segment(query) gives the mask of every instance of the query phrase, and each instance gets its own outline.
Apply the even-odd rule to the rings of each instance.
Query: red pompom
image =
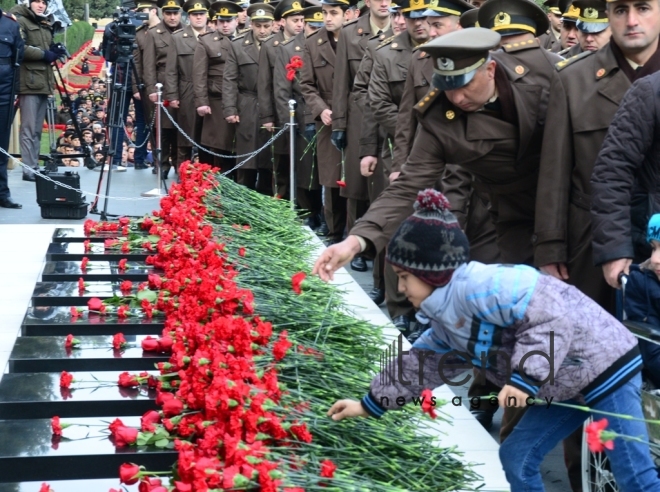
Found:
[[[444,210],[450,210],[450,204],[446,197],[440,192],[434,189],[429,188],[419,192],[414,206],[415,211],[436,211],[440,212]]]

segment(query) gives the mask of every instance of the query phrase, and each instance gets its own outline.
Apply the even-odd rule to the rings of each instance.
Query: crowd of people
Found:
[[[444,287],[467,258],[460,235],[464,232],[470,260],[490,265],[502,263],[531,266],[557,281],[550,290],[569,283],[571,296],[588,296],[592,312],[604,316],[615,311],[615,291],[633,262],[660,276],[650,259],[653,234],[647,232],[647,222],[660,208],[658,171],[654,139],[660,60],[660,3],[656,0],[545,0],[544,8],[531,0],[366,0],[363,5],[351,0],[234,2],[226,0],[139,0],[134,10],[146,16],[137,23],[134,57],[136,77],[129,73],[131,103],[125,107],[124,127],[114,141],[113,167],[143,169],[152,164],[153,133],[150,127],[157,101],[157,84],[162,84],[161,134],[162,152],[159,164],[165,176],[189,158],[213,165],[247,187],[267,195],[288,198],[292,188],[308,225],[330,246],[318,260],[314,271],[327,280],[340,265],[366,272],[373,260],[373,302],[386,305],[393,323],[411,342],[428,340],[433,316],[415,316],[421,301],[411,302],[401,275],[429,270],[446,279],[433,287]],[[1,19],[20,25],[21,63],[19,98],[22,110],[21,145],[25,164],[37,168],[33,142],[42,129],[44,99],[53,89],[46,67],[62,54],[47,36],[37,43],[29,23],[42,14],[46,0],[35,0]],[[70,121],[57,144],[62,155],[79,153],[87,145],[101,165],[107,150],[107,87],[97,79],[88,90],[80,91],[73,107],[83,133],[77,136]],[[457,225],[406,240],[399,227],[418,227],[409,217],[418,192],[431,187],[443,192],[442,220]],[[638,349],[647,368],[660,367],[658,350],[642,340],[634,349],[609,318],[603,326],[625,341],[610,366],[624,362],[631,379],[641,366]],[[509,343],[492,323],[474,316],[465,328],[470,350],[488,354]],[[581,431],[567,432],[564,447],[572,490],[581,491]],[[289,182],[290,140],[283,135],[235,170],[236,163],[263,146],[290,121],[289,100],[295,100],[295,182]],[[500,434],[503,441],[518,430],[524,412],[506,409]],[[479,397],[502,391],[502,381],[474,379],[469,395]],[[506,474],[512,483],[538,483],[538,469],[509,469]],[[353,413],[376,416],[385,410],[369,398]],[[472,411],[485,427],[490,427],[496,407]],[[13,203],[0,171],[0,206],[15,208]],[[393,236],[398,237],[396,262],[386,247]],[[530,287],[537,284],[537,274],[523,270]],[[613,387],[623,380],[603,370]],[[67,166],[80,166],[79,159],[62,157]],[[107,54],[112,25],[100,50]],[[5,117],[7,103],[0,99],[0,121]],[[649,297],[649,309],[658,309],[658,297]],[[658,486],[649,477],[641,491]],[[456,318],[456,328],[462,328],[467,320]],[[576,354],[570,364],[585,364]]]

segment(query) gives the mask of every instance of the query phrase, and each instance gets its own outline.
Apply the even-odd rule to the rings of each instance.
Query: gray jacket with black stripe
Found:
[[[625,383],[641,369],[642,362],[635,337],[618,321],[576,288],[527,266],[519,265],[488,265],[472,262],[458,267],[448,285],[436,289],[421,305],[416,317],[422,322],[430,322],[431,326],[413,345],[412,349],[392,358],[373,380],[369,392],[362,400],[362,404],[371,416],[378,417],[419,397],[422,391],[440,386],[473,367],[482,370],[486,378],[499,386],[509,384],[536,398],[552,398],[556,401],[575,400],[582,404],[592,405]]]

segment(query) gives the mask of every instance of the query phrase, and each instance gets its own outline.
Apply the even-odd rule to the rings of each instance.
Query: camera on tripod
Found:
[[[134,6],[133,0],[129,0],[128,2],[124,1],[118,12],[113,14],[113,25],[108,43],[106,58],[109,62],[114,63],[121,57],[127,57],[131,55],[135,47],[136,30],[140,23],[149,19],[149,13],[137,13],[129,9]]]

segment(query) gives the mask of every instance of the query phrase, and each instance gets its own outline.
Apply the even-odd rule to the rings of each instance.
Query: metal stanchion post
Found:
[[[156,148],[154,154],[154,164],[157,165],[157,187],[148,191],[142,193],[141,195],[147,197],[161,197],[167,194],[162,185],[162,170],[161,153],[162,149],[161,140],[161,120],[162,90],[163,84],[157,82],[156,86],[157,90],[157,102],[155,110],[156,140]]]
[[[296,128],[295,117],[295,112],[297,104],[295,100],[289,100],[288,105],[289,105],[290,123],[290,181],[289,186],[291,209],[294,210],[296,206],[296,199],[295,160],[295,132]]]

